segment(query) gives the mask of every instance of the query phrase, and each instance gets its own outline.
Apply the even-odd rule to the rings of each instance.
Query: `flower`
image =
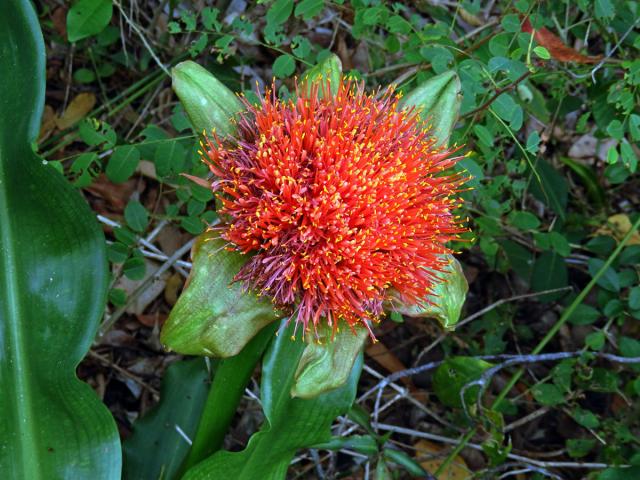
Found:
[[[460,157],[451,157],[452,151],[436,146],[437,142],[415,109],[401,110],[398,97],[390,87],[377,98],[352,81],[341,81],[335,95],[330,95],[328,86],[313,82],[310,88],[297,89],[297,99],[281,101],[270,90],[256,107],[245,101],[246,111],[238,118],[236,136],[219,137],[215,134],[203,146],[202,157],[216,177],[212,185],[223,205],[220,213],[228,219],[221,234],[231,248],[252,255],[236,277],[263,295],[269,295],[277,306],[294,308],[292,318],[308,332],[324,321],[336,331],[340,319],[350,326],[363,325],[371,332],[370,324],[383,314],[383,302],[392,293],[408,304],[421,304],[440,279],[438,274],[448,262],[442,255],[452,252],[445,244],[465,231],[454,211],[460,200],[456,195],[465,180],[462,174],[447,172]]]

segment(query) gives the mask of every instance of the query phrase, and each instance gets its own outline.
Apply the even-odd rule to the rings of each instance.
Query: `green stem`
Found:
[[[260,331],[256,337],[248,343],[238,355],[223,360],[218,364],[191,449],[181,469],[183,473],[196,464],[205,459],[220,449],[227,431],[237,409],[238,404],[256,366],[267,346],[274,336],[278,321]]]
[[[638,219],[619,244],[599,270],[563,313],[558,320],[539,343],[532,351],[531,354],[539,354],[566,322],[573,312],[582,302],[607,270],[623,249],[636,231],[640,228],[640,217]],[[477,432],[477,427],[474,427],[464,435],[460,442],[439,467],[434,474],[436,478],[447,468],[453,460]],[[520,368],[514,375],[492,403],[491,408],[494,409],[499,403],[505,399],[508,394],[522,376],[524,372],[524,368]]]

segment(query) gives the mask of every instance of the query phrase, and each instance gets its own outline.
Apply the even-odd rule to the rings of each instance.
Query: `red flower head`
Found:
[[[246,103],[247,111],[239,118],[237,137],[209,140],[203,156],[217,178],[212,187],[221,193],[222,211],[230,220],[221,235],[238,251],[254,254],[236,277],[271,298],[279,306],[297,306],[292,318],[307,330],[324,321],[336,331],[339,318],[351,325],[362,324],[370,330],[370,320],[376,321],[383,312],[383,303],[390,288],[405,302],[413,304],[424,302],[447,261],[441,256],[451,251],[444,245],[464,230],[452,212],[458,201],[455,195],[465,179],[461,175],[444,173],[460,158],[450,158],[451,151],[435,146],[437,142],[414,109],[401,110],[391,87],[378,99],[350,81],[341,83],[336,95],[324,95],[316,83],[308,90],[300,89],[296,100],[282,101],[269,91],[257,108]]]

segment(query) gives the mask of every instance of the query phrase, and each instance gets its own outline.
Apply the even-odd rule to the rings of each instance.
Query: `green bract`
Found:
[[[393,298],[389,303],[389,309],[412,317],[431,318],[437,319],[445,329],[453,329],[460,318],[460,314],[465,301],[468,290],[468,283],[459,262],[452,255],[448,255],[449,263],[445,271],[439,274],[441,281],[435,284],[431,294],[427,296],[425,305],[406,305]]]
[[[331,327],[323,325],[318,327],[319,333],[319,340],[313,334],[309,334],[310,339],[302,355],[295,374],[295,382],[291,391],[293,397],[312,398],[322,393],[338,387],[347,380],[358,355],[361,352],[369,332],[363,327],[356,327],[354,331],[348,328],[344,328],[336,333],[333,339]]]
[[[161,332],[161,341],[167,348],[183,354],[229,357],[235,355],[265,326],[281,317],[274,309],[270,301],[246,290],[241,284],[232,282],[234,277],[246,261],[246,256],[225,249],[227,242],[219,238],[219,233],[208,232],[198,237],[192,253],[193,266],[186,289],[179,298]]]
[[[323,85],[325,85],[327,81],[331,90],[331,94],[336,95],[342,75],[342,64],[338,56],[334,54],[332,54],[320,63],[306,71],[302,76],[302,80],[301,87],[309,91],[313,82],[319,82]]]
[[[424,82],[403,97],[400,102],[401,107],[417,107],[423,119],[428,121],[432,128],[432,133],[437,139],[436,145],[446,145],[458,117],[462,98],[460,79],[454,71],[449,71],[435,76]]]
[[[194,130],[197,134],[208,133],[215,129],[221,135],[231,134],[236,129],[231,121],[242,109],[242,104],[233,92],[208,71],[193,61],[184,61],[172,69],[172,86],[183,105]]]

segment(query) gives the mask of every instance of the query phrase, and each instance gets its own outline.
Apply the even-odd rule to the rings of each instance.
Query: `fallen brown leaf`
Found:
[[[137,180],[132,179],[120,184],[113,184],[104,174],[100,174],[89,187],[85,189],[92,194],[105,200],[108,207],[112,212],[122,213],[136,187]]]
[[[441,445],[422,439],[414,444],[416,451],[416,459],[425,470],[432,474],[437,470],[444,461],[447,453]],[[470,478],[470,470],[462,457],[458,455],[453,460],[443,472],[438,475],[437,480],[465,480]],[[425,457],[429,458],[426,460],[419,460]]]
[[[627,214],[616,214],[608,218],[606,224],[596,231],[596,235],[606,235],[614,237],[619,241],[627,234],[632,227],[632,223]],[[636,232],[631,237],[627,244],[628,245],[640,245],[640,233]]]
[[[96,96],[92,93],[81,93],[73,98],[62,115],[55,121],[58,129],[63,130],[72,126],[86,116],[93,108],[96,102]]]
[[[591,64],[596,63],[603,57],[599,56],[586,56],[578,52],[574,49],[564,44],[560,38],[549,30],[545,28],[534,30],[528,18],[523,21],[522,30],[528,33],[533,32],[534,38],[538,44],[546,48],[549,52],[552,58],[559,61],[566,62],[572,62],[586,64]]]

